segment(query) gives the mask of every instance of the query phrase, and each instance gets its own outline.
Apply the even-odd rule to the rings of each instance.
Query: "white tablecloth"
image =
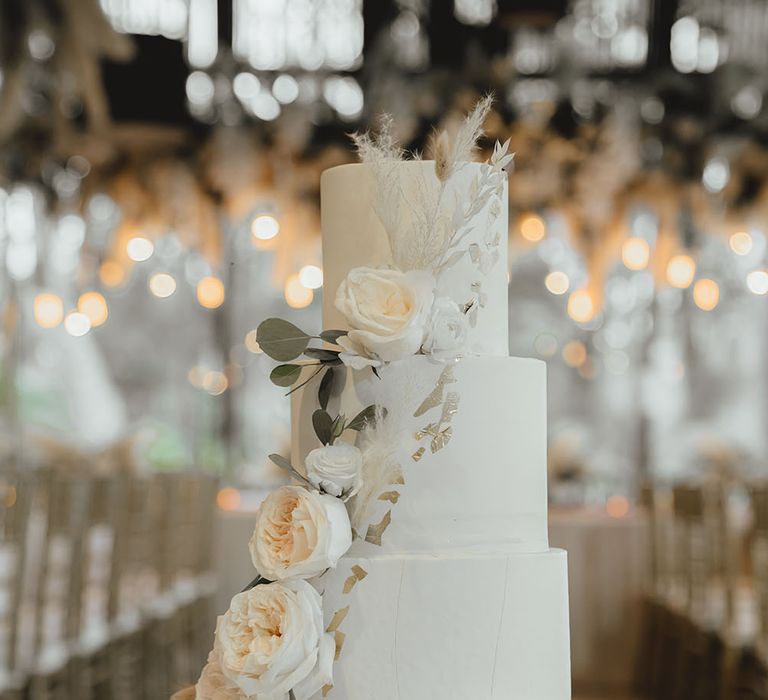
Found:
[[[568,550],[571,627],[572,671],[574,690],[618,693],[626,691],[630,686],[641,624],[639,602],[644,590],[648,568],[647,521],[641,514],[631,513],[620,519],[610,517],[602,510],[577,509],[550,512],[550,545]]]

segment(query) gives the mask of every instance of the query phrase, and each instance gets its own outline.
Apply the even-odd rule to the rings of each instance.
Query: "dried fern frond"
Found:
[[[399,429],[397,419],[390,415],[385,415],[381,407],[376,406],[376,417],[361,434],[359,446],[363,454],[363,485],[361,489],[349,503],[351,525],[359,532],[363,531],[370,513],[372,504],[382,493],[391,489],[391,485],[402,481],[402,471],[396,455],[396,445],[398,445]]]
[[[450,176],[461,163],[472,161],[477,147],[477,143],[484,133],[483,126],[493,103],[493,96],[489,94],[482,98],[475,106],[465,119],[452,141],[448,164]]]

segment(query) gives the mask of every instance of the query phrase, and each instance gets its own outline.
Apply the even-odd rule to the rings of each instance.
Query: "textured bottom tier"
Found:
[[[570,700],[570,671],[566,553],[558,549],[540,553],[478,556],[345,557],[321,579],[328,625],[338,627],[337,646],[342,646],[334,668],[334,687],[324,696],[330,700],[424,700],[431,697],[446,700]]]

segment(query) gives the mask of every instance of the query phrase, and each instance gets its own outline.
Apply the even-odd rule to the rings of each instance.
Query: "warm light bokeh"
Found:
[[[768,294],[768,270],[754,270],[747,274],[746,283],[749,291],[757,295],[764,295]]]
[[[125,280],[126,274],[125,270],[121,265],[114,261],[109,260],[102,263],[99,270],[99,277],[104,287],[113,288],[120,286]]]
[[[707,311],[713,310],[719,304],[719,285],[713,280],[704,278],[697,281],[694,287],[693,296],[695,304],[701,309]]]
[[[313,265],[305,265],[299,272],[299,279],[301,283],[305,288],[314,290],[323,286],[323,272],[320,267]]]
[[[64,325],[67,332],[74,337],[80,337],[85,335],[91,330],[91,321],[87,315],[78,311],[71,311],[66,317],[64,321]]]
[[[280,228],[280,224],[274,216],[268,215],[260,215],[254,218],[251,227],[251,232],[254,238],[261,240],[268,240],[273,238],[278,235]]]
[[[90,321],[91,327],[97,327],[105,323],[108,317],[108,305],[103,295],[95,291],[90,291],[82,294],[78,300],[77,307],[79,312],[86,315]]]
[[[731,235],[729,240],[729,244],[734,253],[741,256],[747,255],[752,250],[753,244],[753,240],[749,233],[742,230]]]
[[[257,340],[257,330],[253,329],[246,334],[244,341],[244,343],[249,352],[256,354],[262,353],[263,352]]]
[[[666,272],[668,281],[671,286],[676,288],[683,289],[688,288],[693,281],[696,270],[696,264],[693,258],[686,254],[681,254],[672,257],[668,263]]]
[[[216,500],[218,506],[221,510],[228,511],[233,511],[240,507],[241,497],[240,493],[236,488],[226,487],[219,490]]]
[[[176,290],[176,281],[173,276],[167,273],[155,273],[149,280],[148,285],[150,290],[153,295],[159,298],[166,298],[171,296]]]
[[[544,221],[540,216],[530,213],[521,217],[519,225],[520,232],[523,238],[531,242],[536,242],[540,241],[545,237],[546,231],[546,226]]]
[[[223,282],[218,278],[211,276],[205,276],[198,282],[196,291],[198,303],[205,308],[210,309],[215,309],[222,305],[225,299],[225,290]]]
[[[622,247],[622,261],[627,268],[634,271],[638,271],[647,268],[650,257],[650,247],[647,241],[641,238],[635,237],[627,238]]]
[[[545,279],[545,286],[550,293],[557,295],[562,295],[566,293],[570,286],[570,280],[566,273],[559,271],[553,271],[548,274]]]
[[[595,311],[594,301],[588,291],[584,289],[580,289],[573,292],[570,296],[568,302],[568,314],[573,320],[579,323],[584,323],[588,322],[594,317]]]
[[[58,295],[51,293],[40,293],[35,297],[34,302],[33,313],[35,321],[43,328],[49,329],[58,326],[62,321],[64,316],[63,303],[61,299]]]
[[[129,258],[135,262],[142,262],[147,260],[154,254],[154,244],[149,239],[139,236],[130,239],[126,246],[126,251]]]
[[[298,275],[294,274],[289,277],[286,281],[284,291],[286,302],[293,308],[304,308],[308,306],[312,303],[314,296],[313,290],[305,287],[301,282]]]
[[[587,359],[587,350],[585,345],[580,341],[574,340],[569,342],[563,347],[562,354],[565,363],[571,367],[577,368],[584,364]]]

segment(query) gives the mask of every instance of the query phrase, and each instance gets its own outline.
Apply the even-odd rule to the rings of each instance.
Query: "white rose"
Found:
[[[428,325],[426,337],[423,347],[424,352],[438,356],[445,356],[454,355],[464,348],[466,343],[469,325],[468,319],[464,309],[451,299],[447,297],[440,297],[435,300]]]
[[[293,690],[296,700],[307,700],[325,685],[332,682],[332,666],[335,653],[335,642],[331,635],[324,632],[323,616],[320,594],[306,581],[296,580],[259,585],[234,597],[226,614],[218,618],[214,649],[224,676],[232,682],[249,698],[253,696],[259,700],[287,700],[289,691]]]
[[[212,651],[197,683],[193,690],[192,700],[247,700],[247,697],[239,687],[224,674],[218,654]]]
[[[298,486],[285,486],[272,492],[263,502],[257,512],[255,528],[249,543],[252,560],[259,574],[270,580],[279,581],[294,578],[311,578],[336,565],[339,559],[351,546],[352,539],[350,522],[344,503],[333,496],[314,492]]]
[[[433,298],[435,281],[431,273],[424,271],[403,272],[399,270],[361,267],[351,270],[336,292],[335,307],[344,314],[351,328],[347,336],[349,342],[341,347],[346,351],[339,356],[345,363],[350,364],[352,356],[357,355],[372,358],[374,362],[389,362],[417,353],[424,339],[425,326]]]
[[[305,460],[306,471],[308,480],[316,487],[335,497],[343,496],[347,498],[353,496],[361,487],[362,452],[356,447],[345,442],[314,449],[308,454]]]

